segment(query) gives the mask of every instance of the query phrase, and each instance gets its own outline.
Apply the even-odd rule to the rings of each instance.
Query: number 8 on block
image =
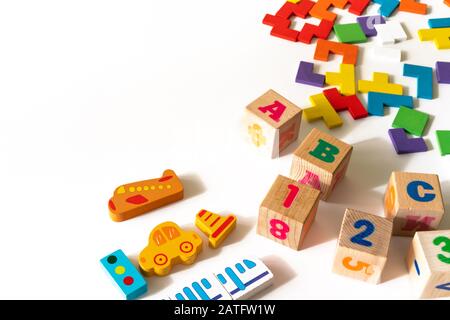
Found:
[[[272,240],[296,250],[300,250],[303,241],[315,217],[319,201],[320,191],[283,176],[278,176],[267,195],[260,206],[257,233]]]
[[[333,267],[333,272],[364,281],[376,284],[380,282],[382,271],[386,261],[393,225],[391,221],[385,218],[351,209],[347,209],[344,216],[338,241],[338,245]]]

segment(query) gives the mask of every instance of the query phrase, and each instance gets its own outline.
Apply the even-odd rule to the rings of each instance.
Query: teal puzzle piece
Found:
[[[427,99],[433,99],[433,70],[431,67],[419,66],[421,65],[404,64],[403,73],[404,76],[417,78],[417,97]]]
[[[377,116],[384,116],[384,107],[386,106],[400,108],[401,106],[413,109],[413,97],[393,94],[380,93],[376,92],[368,92],[368,110],[369,114]]]

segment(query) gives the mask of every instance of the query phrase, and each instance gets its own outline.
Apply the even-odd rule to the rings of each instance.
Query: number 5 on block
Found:
[[[387,255],[392,232],[393,224],[390,220],[382,217],[351,209],[346,209],[338,241],[338,245],[333,267],[333,272],[339,274],[375,284],[379,283],[381,278],[381,274],[387,259]]]
[[[261,235],[281,244],[296,250],[300,250],[304,239],[315,217],[319,201],[320,191],[308,186],[302,184],[296,181],[280,175],[276,179],[267,195],[260,206],[257,232]]]

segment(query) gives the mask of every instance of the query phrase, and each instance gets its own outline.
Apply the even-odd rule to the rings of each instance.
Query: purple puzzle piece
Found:
[[[313,70],[314,64],[309,62],[301,61],[298,70],[296,78],[296,82],[299,83],[305,84],[318,87],[322,87],[324,86],[325,76],[323,75],[314,73]]]
[[[389,132],[388,132],[397,154],[402,154],[422,152],[428,151],[428,147],[425,142],[423,138],[409,138],[403,128],[399,128],[397,129],[389,129]]]
[[[438,61],[437,63],[436,61],[436,74],[438,83],[441,83],[450,84],[450,62],[442,62]]]
[[[367,37],[372,37],[377,35],[377,30],[376,32],[375,25],[378,24],[384,24],[385,22],[385,18],[380,15],[376,15],[378,16],[369,16],[357,17],[357,21],[360,25],[363,30],[363,31]]]

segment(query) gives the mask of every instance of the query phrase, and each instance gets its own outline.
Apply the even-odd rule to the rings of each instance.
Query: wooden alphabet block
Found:
[[[380,282],[381,276],[387,257],[392,230],[392,222],[385,218],[351,209],[346,209],[339,236],[337,250],[333,266],[333,272],[342,275],[350,277],[371,283],[377,284]]]
[[[440,230],[434,231],[417,232],[412,241],[406,261],[410,279],[412,281],[416,296],[423,298],[431,298],[450,297],[450,230]]]
[[[319,201],[320,192],[317,190],[286,177],[279,175],[260,206],[258,222],[257,233],[274,241],[296,250],[300,250],[303,241],[315,217]]]
[[[353,147],[319,130],[314,128],[294,153],[290,174],[290,178],[303,184],[309,185],[316,189],[321,191],[321,200],[327,200],[337,184],[345,174],[349,163]]]
[[[212,248],[218,248],[222,242],[226,239],[231,231],[235,228],[237,219],[234,215],[222,216],[213,213],[206,210],[201,210],[196,216],[195,225],[204,233],[209,236],[209,243]]]
[[[272,90],[270,90],[247,106],[244,120],[245,128],[249,141],[263,153],[270,154],[272,158],[278,157],[279,153],[298,138],[301,120],[302,110],[279,94]]]
[[[390,178],[385,195],[384,201],[385,217],[393,220],[394,224],[393,235],[398,236],[408,236],[412,237],[416,231],[425,231],[437,229],[444,213],[444,207],[439,179],[438,175],[430,174],[399,172],[393,172]]]

